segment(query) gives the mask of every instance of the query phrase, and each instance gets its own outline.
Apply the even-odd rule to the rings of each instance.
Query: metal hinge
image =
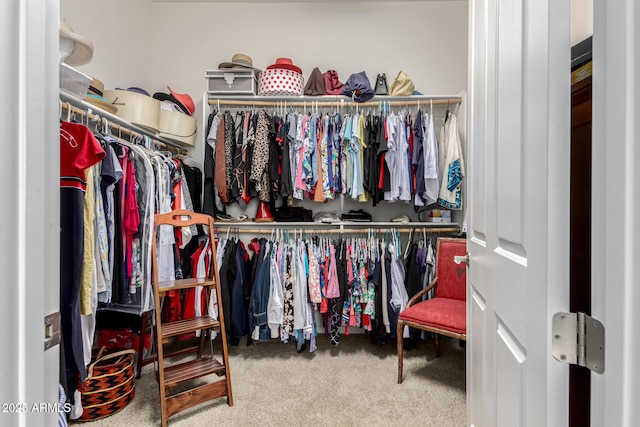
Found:
[[[45,350],[46,350],[59,344],[61,340],[61,327],[60,312],[56,312],[49,315],[45,316],[44,320],[45,330],[45,339],[44,346]]]
[[[585,367],[599,374],[605,373],[605,327],[601,322],[583,313],[559,313],[554,314],[552,322],[552,353],[554,358],[561,362]]]

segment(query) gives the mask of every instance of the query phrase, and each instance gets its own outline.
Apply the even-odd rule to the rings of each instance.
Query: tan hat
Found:
[[[69,54],[63,61],[64,62],[72,66],[77,66],[89,63],[92,58],[94,49],[92,42],[85,37],[74,32],[69,24],[65,21],[61,19],[60,24],[59,36],[61,40],[65,40],[73,42],[73,48]]]
[[[230,62],[224,62],[219,64],[217,68],[222,69],[236,68],[245,69],[251,69],[261,71],[257,68],[253,67],[253,63],[251,58],[247,55],[243,54],[234,54]]]
[[[106,111],[112,114],[117,114],[118,108],[114,104],[103,97],[104,93],[104,86],[103,82],[98,79],[93,77],[88,89],[88,91],[84,101],[89,103]]]
[[[103,96],[104,94],[104,83],[100,80],[95,77],[92,77],[92,81],[90,82],[88,90],[89,92],[99,96]]]

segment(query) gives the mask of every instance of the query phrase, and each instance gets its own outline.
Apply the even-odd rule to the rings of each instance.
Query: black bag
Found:
[[[375,92],[374,90],[375,95],[388,95],[388,89],[386,77],[385,73],[382,73],[377,75],[376,83],[375,88]]]

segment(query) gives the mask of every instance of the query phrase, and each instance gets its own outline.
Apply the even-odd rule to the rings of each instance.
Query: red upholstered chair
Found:
[[[464,256],[466,252],[466,239],[439,238],[437,242],[435,276],[431,284],[410,299],[405,309],[400,313],[397,328],[398,376],[398,384],[403,382],[403,328],[407,326],[435,333],[435,346],[436,356],[440,356],[439,335],[443,335],[458,339],[466,340],[466,263],[456,264],[453,256]],[[434,297],[422,302],[422,297],[432,289],[434,289]]]

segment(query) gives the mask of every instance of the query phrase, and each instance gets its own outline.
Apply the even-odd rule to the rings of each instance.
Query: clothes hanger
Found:
[[[409,251],[411,246],[413,243],[414,228],[412,228],[409,235],[404,253],[404,259],[407,259],[409,255]]]
[[[451,100],[447,99],[447,108],[445,114],[445,124],[448,121],[450,113],[450,101]]]

